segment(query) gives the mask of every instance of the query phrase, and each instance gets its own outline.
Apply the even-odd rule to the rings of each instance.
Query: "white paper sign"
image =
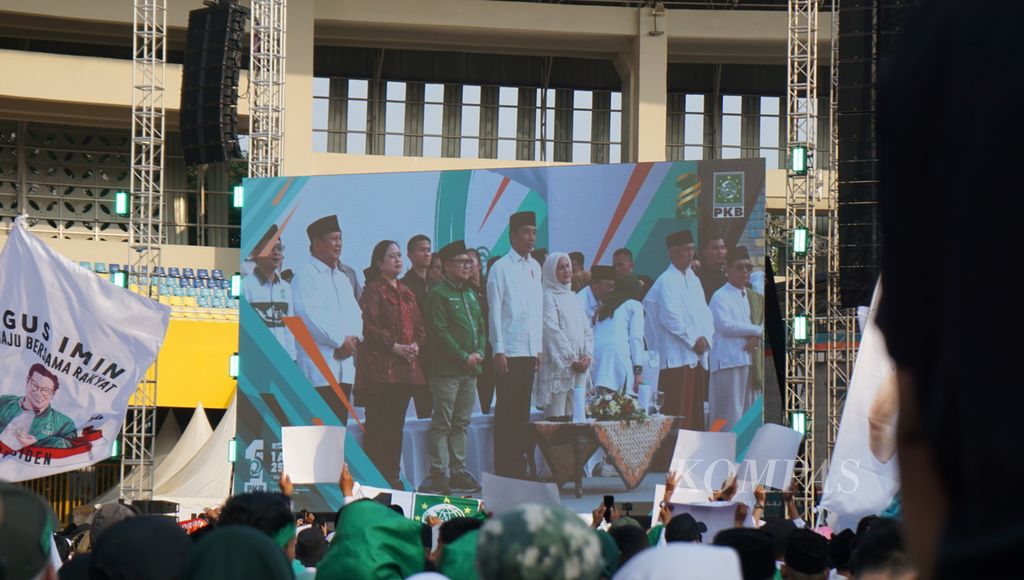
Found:
[[[282,448],[285,471],[295,484],[337,483],[344,463],[344,448],[346,427],[340,426],[298,426],[296,427],[282,427]]]
[[[537,503],[553,506],[561,506],[560,495],[557,486],[553,483],[547,483],[509,478],[498,476],[488,473],[483,473],[481,480],[484,510],[499,515],[526,503]]]
[[[357,490],[354,490],[354,496],[360,499],[364,498],[373,499],[377,498],[381,494],[391,494],[391,504],[400,506],[402,508],[406,518],[412,518],[414,511],[413,507],[414,492],[367,486],[359,486]]]
[[[702,534],[702,542],[707,544],[711,543],[715,535],[721,530],[735,527],[735,519],[736,505],[741,502],[731,501],[705,501],[701,502],[679,504],[673,503],[671,506],[673,517],[683,513],[689,513],[698,522],[704,523],[708,530]],[[751,524],[748,510],[747,524]]]
[[[672,459],[671,468],[679,478],[676,486],[705,490],[718,489],[729,475],[734,472],[734,463],[736,452],[736,434],[731,432],[711,432],[684,430],[680,428]]]
[[[798,431],[776,424],[764,424],[757,431],[738,469],[738,480],[755,485],[759,483],[772,488],[783,490],[787,489],[791,481],[795,461],[803,435]]]

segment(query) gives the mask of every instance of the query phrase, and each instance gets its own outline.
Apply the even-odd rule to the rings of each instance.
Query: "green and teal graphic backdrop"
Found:
[[[295,271],[310,259],[306,225],[325,215],[336,214],[343,232],[342,262],[361,272],[368,264],[372,247],[383,238],[397,240],[403,249],[410,236],[422,233],[431,237],[435,249],[460,238],[480,250],[483,259],[509,252],[508,216],[528,209],[537,213],[538,233],[537,247],[557,251],[582,251],[588,266],[611,263],[614,250],[623,246],[634,251],[636,273],[657,277],[668,264],[663,237],[674,231],[689,227],[698,239],[712,231],[729,244],[745,244],[759,265],[764,254],[764,162],[758,158],[697,162],[676,162],[268,178],[246,180],[241,252],[244,261],[270,226],[277,225],[285,250],[282,269]],[[336,411],[342,406],[327,392],[316,391],[252,309],[243,302],[240,317],[240,364],[238,410],[238,451],[234,480],[234,490],[274,489],[281,468],[280,429],[281,425],[340,424]],[[345,453],[356,480],[371,486],[389,487],[360,448],[359,437],[349,436]],[[311,509],[337,509],[342,499],[336,485],[303,487],[296,503]],[[760,425],[760,418],[739,425]],[[349,434],[360,429],[350,421]],[[242,264],[243,271],[251,270],[251,264]]]

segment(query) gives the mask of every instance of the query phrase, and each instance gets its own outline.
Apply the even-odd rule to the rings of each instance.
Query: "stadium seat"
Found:
[[[162,277],[166,276],[166,273],[164,268],[160,266],[156,266],[158,267],[154,267],[153,275],[156,276]]]
[[[90,262],[84,261],[82,261],[78,264],[82,267],[90,271],[94,270],[93,269],[93,264]]]
[[[170,304],[173,306],[183,306],[185,305],[183,296],[170,296]]]
[[[215,280],[220,280],[224,279],[222,270],[218,269],[213,269],[212,272],[212,278]]]
[[[211,308],[211,299],[207,296],[199,296],[197,299],[197,303],[199,307],[206,308]]]
[[[129,290],[134,293],[138,293],[139,291],[139,286],[135,284],[130,284],[129,286]]]
[[[111,263],[108,267],[108,272],[112,274],[116,273],[121,271],[121,267],[120,265],[115,263]]]
[[[94,271],[97,273],[107,273],[107,265],[104,263],[100,262],[96,262],[94,266]]]
[[[187,278],[181,277],[182,278],[177,278],[178,286],[183,287],[191,286],[191,280]]]
[[[205,269],[197,269],[196,274],[197,277],[201,279],[205,280],[209,278],[209,272],[208,270],[204,268]]]
[[[220,286],[222,289],[226,289],[230,290],[231,284],[230,280],[221,280],[220,282]]]
[[[212,299],[212,304],[214,308],[226,308],[225,298],[219,296]]]
[[[167,269],[167,276],[170,277],[176,278],[181,276],[180,269],[176,267],[171,267]]]
[[[184,289],[180,287],[174,287],[173,290],[172,295],[175,296],[184,296]]]
[[[186,278],[195,278],[195,274],[193,269],[191,268],[183,268],[182,272],[182,276]]]
[[[193,297],[197,295],[197,293],[196,288],[189,286],[185,288],[185,295],[191,297]]]
[[[166,305],[170,305],[171,303],[170,299],[171,297],[169,296],[163,295],[159,297],[159,302],[162,304]]]

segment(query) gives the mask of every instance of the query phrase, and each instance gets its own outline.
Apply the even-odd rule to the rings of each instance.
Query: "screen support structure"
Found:
[[[249,126],[250,139],[248,177],[271,177],[280,176],[283,162],[284,118],[286,0],[253,0],[251,5],[252,13],[250,32],[250,76],[251,96]]]
[[[806,155],[806,171],[787,170],[785,225],[787,233],[787,251],[785,312],[788,328],[786,355],[784,418],[789,426],[802,427],[805,435],[794,466],[795,487],[794,492],[798,507],[805,521],[810,521],[815,499],[815,348],[815,204],[819,186],[814,152],[817,128],[818,0],[788,0],[787,100],[787,153],[802,147]],[[794,232],[805,230],[808,249],[798,252],[794,244]],[[800,337],[794,330],[794,325],[805,321],[805,333]]]
[[[133,7],[132,121],[129,230],[130,272],[147,278],[147,284],[139,285],[139,292],[152,297],[152,272],[160,263],[160,253],[163,236],[162,223],[165,128],[164,84],[166,64],[166,0],[134,0]],[[157,365],[155,361],[138,385],[128,407],[121,434],[122,442],[120,497],[133,500],[152,500],[154,475],[154,448],[156,424]]]

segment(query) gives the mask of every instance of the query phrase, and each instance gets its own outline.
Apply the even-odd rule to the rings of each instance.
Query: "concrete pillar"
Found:
[[[294,0],[287,4],[287,19],[284,103],[286,113],[284,117],[284,141],[282,175],[308,175],[313,172],[312,155],[313,64],[314,58],[314,2]]]
[[[668,36],[665,32],[668,22],[666,15],[655,15],[653,8],[645,7],[636,10],[637,32],[630,49],[615,59],[615,64],[623,83],[623,132],[626,155],[624,161],[664,161],[666,157],[667,72]]]

